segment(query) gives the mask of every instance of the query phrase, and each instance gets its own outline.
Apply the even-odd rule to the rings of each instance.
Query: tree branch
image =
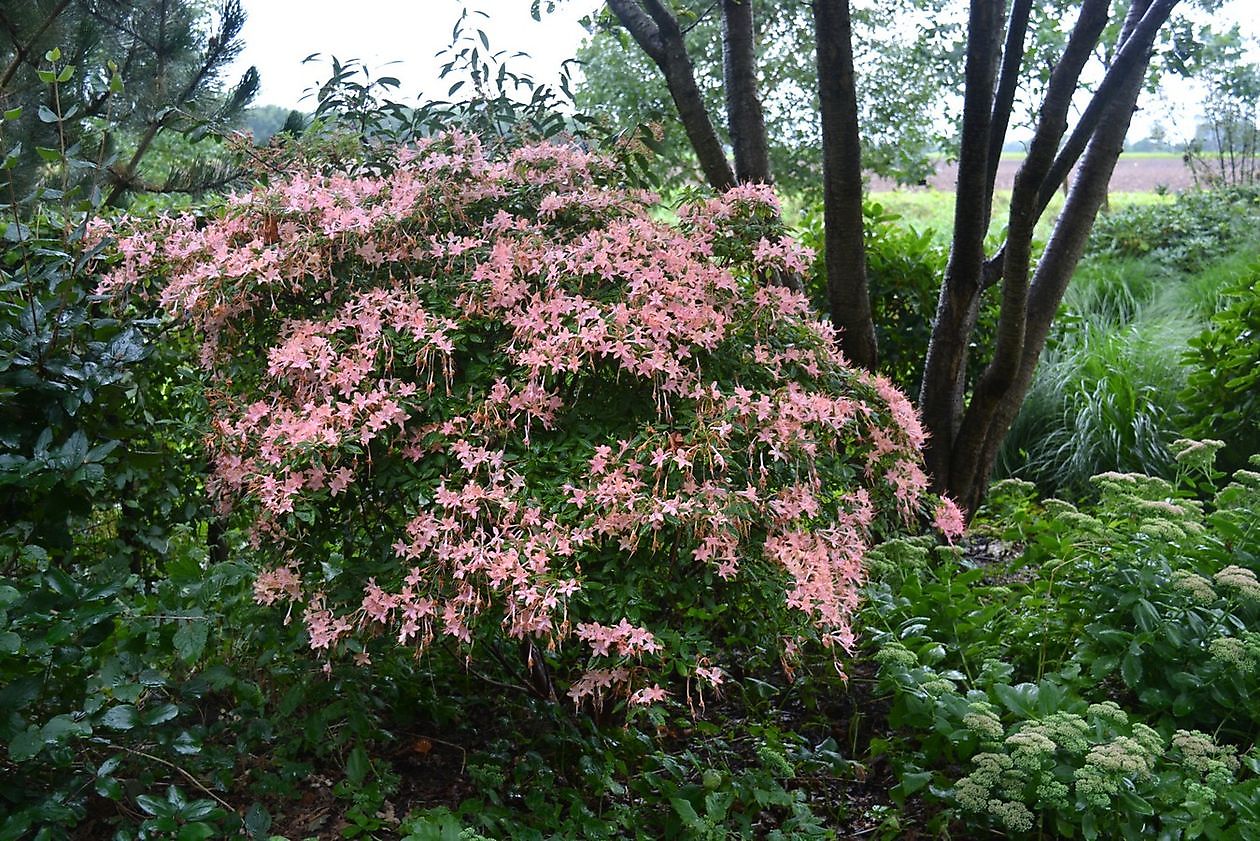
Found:
[[[1040,185],[1037,202],[1038,213],[1042,212],[1069,175],[1100,123],[1109,106],[1127,85],[1131,72],[1144,73],[1149,61],[1149,51],[1157,33],[1167,20],[1179,0],[1154,0],[1146,9],[1140,20],[1123,36],[1121,46],[1073,131]]]
[[[1024,44],[1029,22],[1032,0],[1014,0],[1008,23],[1002,64],[992,109],[989,141],[987,194],[992,195],[1002,152],[1018,86],[1024,51]]]
[[[0,92],[9,85],[21,64],[27,61],[32,51],[36,49],[36,45],[40,39],[69,5],[70,0],[60,0],[29,39],[24,44],[19,42],[17,29],[4,13],[0,10],[0,21],[13,33],[15,53],[14,57],[0,77]]]
[[[707,181],[714,189],[725,190],[736,185],[735,175],[711,120],[695,79],[694,69],[686,50],[682,33],[675,17],[657,0],[626,0],[608,0],[608,6],[661,71],[674,101],[681,121]]]

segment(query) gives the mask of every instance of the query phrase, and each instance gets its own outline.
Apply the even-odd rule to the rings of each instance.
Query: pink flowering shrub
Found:
[[[947,532],[961,522],[954,508],[928,496],[918,454],[924,435],[912,406],[889,383],[849,367],[801,296],[753,279],[803,269],[810,257],[780,231],[770,190],[750,186],[680,208],[676,226],[655,219],[653,195],[623,188],[614,162],[559,145],[533,145],[490,160],[474,138],[449,134],[399,152],[395,169],[382,175],[320,175],[298,168],[230,201],[222,215],[202,224],[188,216],[117,233],[119,258],[101,291],[154,290],[164,308],[194,324],[212,383],[214,494],[219,508],[248,526],[257,600],[304,624],[313,650],[366,663],[378,646],[463,648],[474,659],[515,639],[534,673],[541,666],[574,701],[651,703],[693,686],[716,686],[731,668],[820,645],[840,654],[854,644],[850,625],[871,541],[933,515]]]

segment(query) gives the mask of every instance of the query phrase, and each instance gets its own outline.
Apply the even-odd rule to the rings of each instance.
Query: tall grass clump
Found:
[[[1100,220],[1088,252],[1064,298],[1054,334],[1043,357],[1027,399],[999,457],[998,475],[1031,480],[1047,493],[1087,493],[1089,476],[1106,471],[1132,471],[1170,478],[1176,471],[1170,443],[1190,430],[1202,433],[1208,427],[1198,422],[1206,410],[1196,404],[1188,351],[1215,318],[1229,290],[1253,271],[1260,249],[1249,234],[1260,219],[1260,191],[1233,190],[1185,194],[1169,206],[1127,207]]]
[[[1047,350],[1021,413],[1012,428],[998,466],[1001,474],[1033,481],[1043,489],[1074,494],[1086,491],[1090,475],[1113,470],[1167,477],[1175,475],[1175,463],[1169,446],[1179,435],[1176,419],[1188,375],[1179,363],[1189,337],[1197,332],[1196,320],[1170,317],[1140,319],[1126,326],[1096,315],[1077,321],[1072,336]]]

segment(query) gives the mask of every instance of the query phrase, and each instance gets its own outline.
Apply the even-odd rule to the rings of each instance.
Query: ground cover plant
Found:
[[[875,652],[881,685],[891,694],[892,751],[901,765],[901,790],[946,804],[972,831],[1041,832],[1064,837],[1246,837],[1257,830],[1260,760],[1254,745],[1260,720],[1255,705],[1256,580],[1260,474],[1244,469],[1206,504],[1185,491],[1208,478],[1220,442],[1181,440],[1176,446],[1182,486],[1139,474],[1110,473],[1095,477],[1098,502],[1078,508],[1063,500],[1041,500],[1032,486],[1014,479],[999,483],[978,525],[1024,547],[1007,558],[930,560],[927,548],[907,543],[882,566],[863,619],[880,630]]]

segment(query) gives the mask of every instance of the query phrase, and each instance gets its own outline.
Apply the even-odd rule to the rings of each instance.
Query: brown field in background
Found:
[[[1149,192],[1161,187],[1176,192],[1192,187],[1194,183],[1190,170],[1179,155],[1142,156],[1136,155],[1121,155],[1110,183],[1111,192]],[[1009,190],[1012,186],[1015,175],[1022,161],[1019,157],[1003,157],[999,165],[996,183],[997,189]],[[954,191],[957,174],[957,164],[940,164],[936,175],[925,185],[939,190]],[[884,178],[872,177],[870,185],[872,192],[888,191],[897,187],[894,182]]]

